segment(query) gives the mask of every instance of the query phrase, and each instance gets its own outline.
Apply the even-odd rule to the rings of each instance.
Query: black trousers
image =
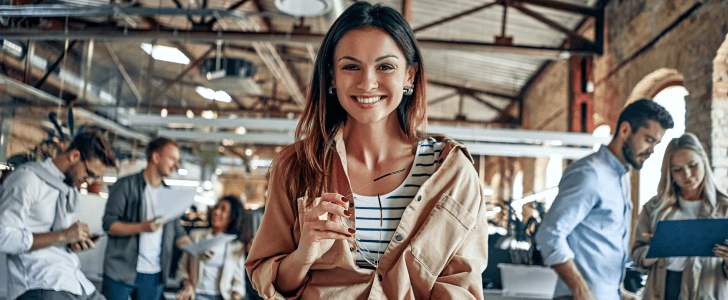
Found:
[[[682,277],[682,272],[676,272],[667,270],[665,286],[665,300],[677,300],[680,294]]]

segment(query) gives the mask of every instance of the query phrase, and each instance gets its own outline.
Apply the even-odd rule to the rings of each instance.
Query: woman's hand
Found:
[[[322,196],[319,204],[310,211],[304,215],[301,237],[297,250],[293,253],[295,260],[304,265],[311,265],[332,247],[335,240],[349,239],[356,230],[349,228],[340,221],[341,217],[347,218],[351,215],[348,211],[348,200],[344,199],[342,195],[331,193],[327,193]]]
[[[204,251],[198,255],[199,260],[203,262],[205,262],[212,258],[212,257],[214,254],[214,252],[212,251]]]
[[[194,300],[195,293],[195,289],[192,283],[188,280],[184,280],[183,283],[183,288],[176,294],[176,298],[180,300]]]
[[[237,300],[243,299],[242,298],[242,297],[239,293],[235,291],[231,291],[231,298]]]
[[[727,240],[723,242],[725,243],[723,244],[716,244],[713,248],[713,253],[718,257],[722,258],[727,261],[728,261],[728,240]]]

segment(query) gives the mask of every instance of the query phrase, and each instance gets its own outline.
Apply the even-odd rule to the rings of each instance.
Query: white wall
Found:
[[[102,233],[102,219],[106,203],[106,199],[102,198],[95,194],[81,195],[81,202],[79,206],[79,210],[74,217],[82,222],[87,223],[89,227],[90,233],[95,234]],[[102,237],[96,244],[96,248],[84,252],[78,253],[83,273],[92,281],[96,283],[100,283],[103,275],[103,259],[108,237]]]

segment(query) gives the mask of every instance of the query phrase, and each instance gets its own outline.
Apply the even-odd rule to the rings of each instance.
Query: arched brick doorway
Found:
[[[673,117],[675,124],[675,128],[667,131],[660,144],[655,147],[655,153],[645,163],[641,171],[632,173],[632,191],[633,203],[635,203],[635,211],[639,213],[642,205],[655,195],[660,176],[661,164],[665,148],[669,140],[682,134],[685,132],[685,98],[687,91],[683,86],[684,76],[675,69],[662,68],[655,71],[644,77],[634,88],[625,106],[639,99],[652,99],[667,108]]]
[[[681,73],[674,69],[663,68],[655,71],[644,77],[635,87],[632,91],[625,105],[625,107],[634,101],[645,98],[650,99],[654,98],[658,93],[668,87],[677,85],[681,86],[683,85],[684,77]]]

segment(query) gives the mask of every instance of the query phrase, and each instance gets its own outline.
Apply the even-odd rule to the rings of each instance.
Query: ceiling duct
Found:
[[[210,87],[214,90],[221,90],[231,94],[251,94],[258,95],[262,94],[261,89],[255,81],[254,78],[257,68],[252,62],[243,59],[235,58],[220,58],[213,57],[204,60],[201,64],[200,69],[201,75],[207,78]]]

